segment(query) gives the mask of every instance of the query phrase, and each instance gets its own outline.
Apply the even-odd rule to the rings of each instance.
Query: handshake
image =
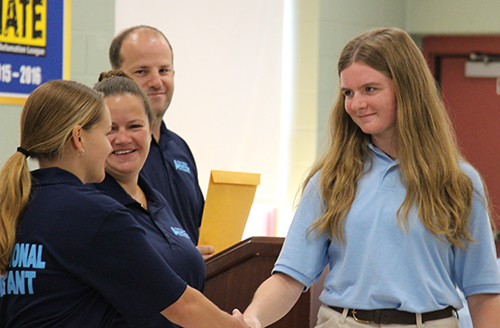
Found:
[[[238,309],[234,309],[232,314],[239,322],[243,324],[244,325],[240,325],[241,327],[250,328],[262,328],[262,326],[260,322],[255,316],[248,314],[242,314]]]

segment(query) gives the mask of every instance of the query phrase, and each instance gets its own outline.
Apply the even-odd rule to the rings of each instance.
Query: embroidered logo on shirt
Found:
[[[180,170],[189,173],[191,173],[190,168],[187,163],[179,160],[174,160],[174,162],[176,170]]]
[[[186,232],[186,231],[180,228],[175,227],[171,227],[171,228],[175,235],[187,238],[188,239],[190,239],[189,235]]]

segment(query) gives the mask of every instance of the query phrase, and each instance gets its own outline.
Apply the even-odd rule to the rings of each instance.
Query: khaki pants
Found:
[[[373,328],[377,327],[398,328],[460,328],[459,321],[454,315],[453,317],[437,320],[428,321],[424,323],[421,322],[421,314],[416,314],[417,325],[406,325],[392,324],[386,325],[370,323],[370,324],[356,322],[352,317],[347,317],[347,312],[346,308],[342,314],[332,309],[325,305],[322,305],[319,310],[318,315],[318,320],[315,328]]]

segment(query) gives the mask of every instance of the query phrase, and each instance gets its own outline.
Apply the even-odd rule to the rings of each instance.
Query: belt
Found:
[[[355,321],[362,323],[389,324],[416,325],[416,313],[401,311],[393,309],[366,310],[348,309],[348,316],[354,318]],[[450,306],[444,309],[430,312],[422,313],[422,323],[429,321],[447,318],[455,315],[455,309]],[[343,313],[344,308],[330,306],[328,307],[340,313]]]

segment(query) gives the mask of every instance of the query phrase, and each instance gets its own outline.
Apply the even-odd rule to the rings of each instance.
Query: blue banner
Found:
[[[56,79],[67,79],[69,75],[69,41],[69,24],[68,20],[69,14],[69,1],[61,0],[0,0],[0,103],[22,104],[30,93],[42,83]]]

